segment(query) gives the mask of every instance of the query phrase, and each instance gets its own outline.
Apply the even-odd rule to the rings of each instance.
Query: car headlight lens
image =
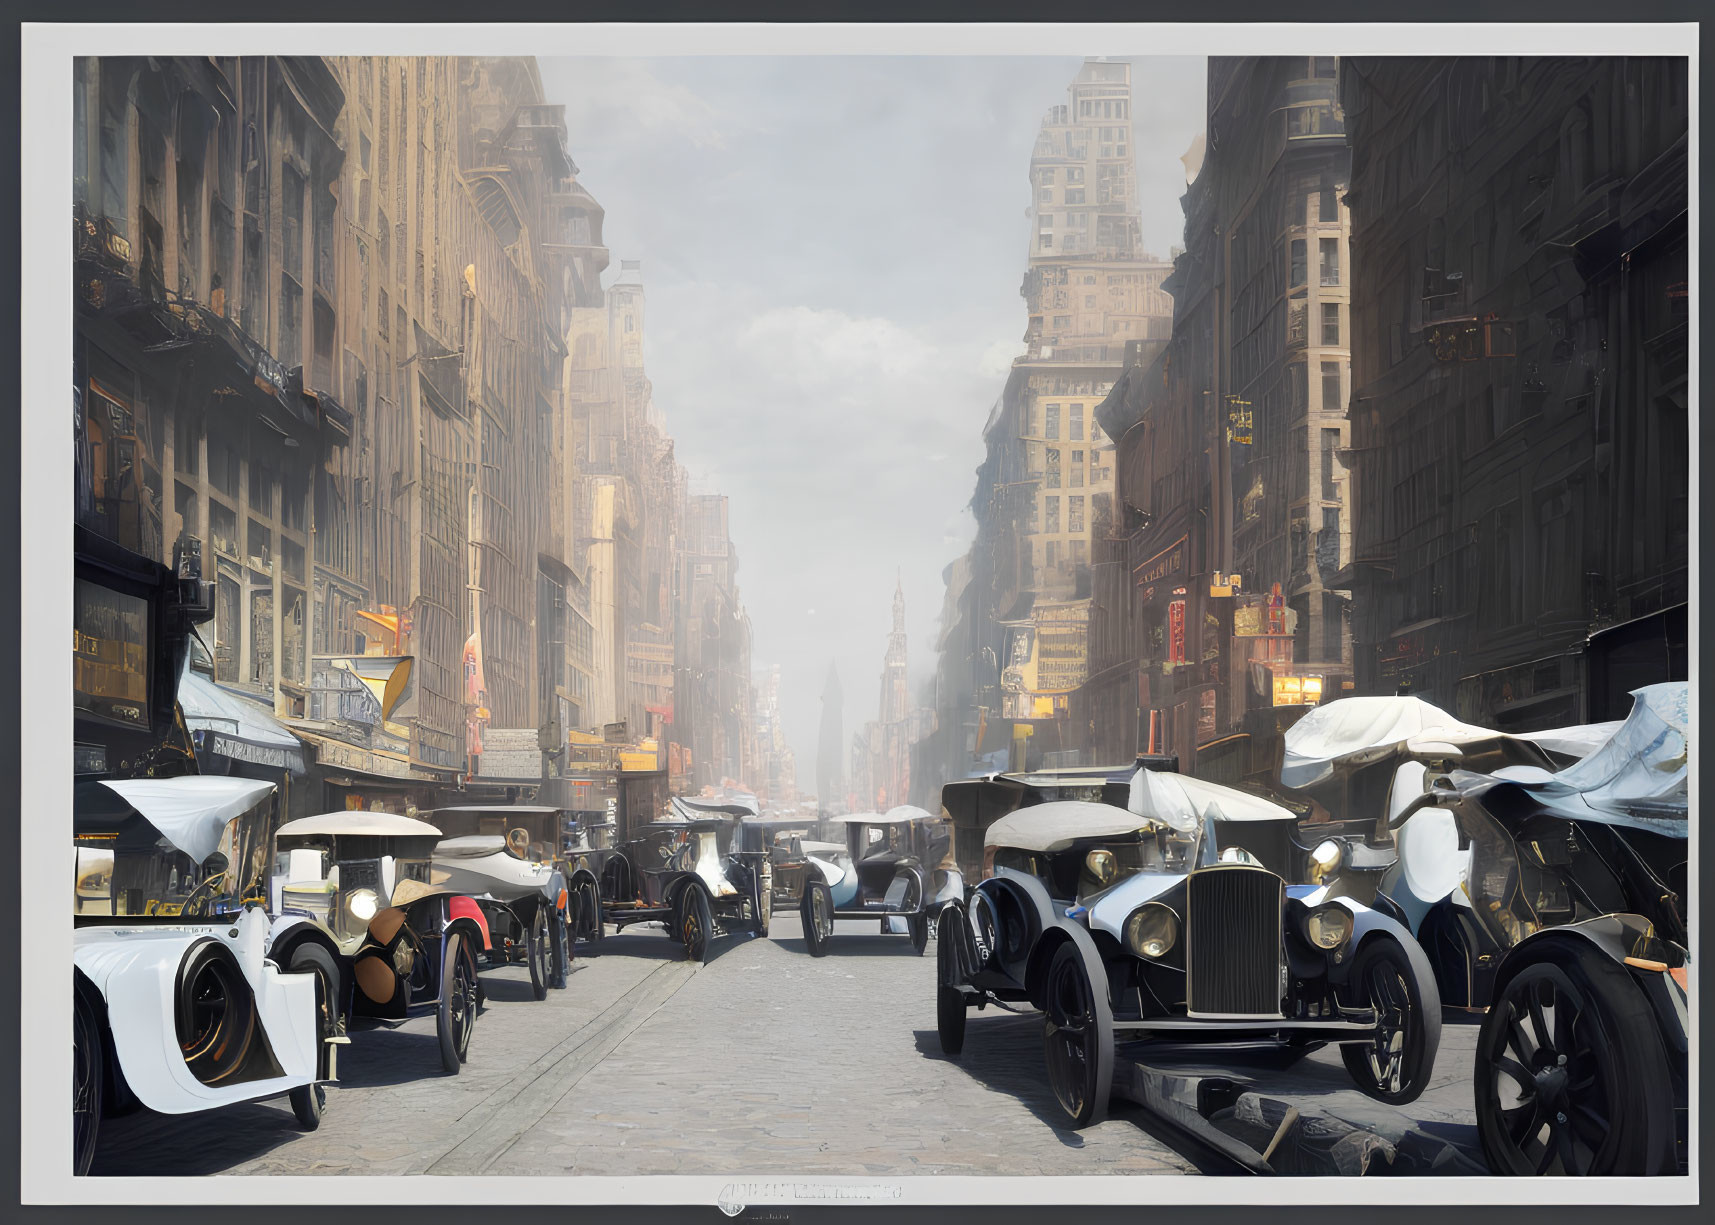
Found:
[[[1343,860],[1343,853],[1340,843],[1329,838],[1317,845],[1312,851],[1310,857],[1313,882],[1318,883],[1330,876],[1340,867]]]
[[[1171,909],[1159,903],[1148,903],[1132,913],[1124,928],[1125,942],[1132,952],[1139,956],[1154,960],[1165,956],[1175,945],[1178,932],[1178,918]]]
[[[1103,888],[1112,884],[1117,875],[1117,863],[1111,851],[1098,849],[1088,853],[1085,863],[1086,869],[1095,881]]]
[[[1340,947],[1350,939],[1353,928],[1353,916],[1343,907],[1330,905],[1310,911],[1304,921],[1304,934],[1311,944],[1325,950],[1332,950]]]
[[[361,888],[352,892],[346,900],[345,907],[348,913],[360,923],[367,924],[379,910],[379,897],[372,889]]]

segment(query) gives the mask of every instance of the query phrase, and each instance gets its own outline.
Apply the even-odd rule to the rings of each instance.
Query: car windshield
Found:
[[[860,860],[885,855],[904,855],[909,853],[911,843],[909,826],[902,824],[876,824],[862,826],[856,840]]]
[[[1039,852],[997,846],[992,865],[1026,872],[1041,879],[1053,897],[1082,900],[1111,888],[1131,876],[1148,873],[1179,875],[1189,873],[1197,862],[1201,836],[1200,828],[1183,833],[1164,824],[1149,826],[1133,834],[1080,839],[1053,851]]]
[[[80,848],[76,913],[91,916],[212,916],[241,910],[246,899],[264,898],[269,859],[269,802],[228,821],[214,852],[199,864],[137,816],[107,835],[86,831],[78,836]]]

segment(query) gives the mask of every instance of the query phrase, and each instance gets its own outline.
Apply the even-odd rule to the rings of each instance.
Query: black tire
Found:
[[[807,949],[812,957],[824,957],[829,950],[833,929],[833,907],[831,893],[824,881],[809,881],[806,887],[801,904],[801,917]]]
[[[445,935],[442,960],[441,996],[437,1017],[437,1034],[443,1072],[455,1076],[467,1060],[470,1040],[477,1014],[477,973],[474,953],[469,949],[460,933],[455,932]]]
[[[928,943],[929,921],[927,914],[921,913],[907,917],[909,935],[914,952],[920,956],[925,952]]]
[[[1105,997],[1106,983],[1102,984],[1103,996],[1097,996],[1078,947],[1068,941],[1056,950],[1048,970],[1044,994],[1044,1050],[1050,1083],[1060,1104],[1075,1128],[1090,1126],[1105,1119],[1111,1092],[1115,1040],[1111,1013]]]
[[[529,970],[533,999],[537,1001],[545,1000],[552,971],[549,927],[546,904],[539,902],[526,926],[525,936],[526,958]]]
[[[962,1052],[967,1018],[967,1010],[963,993],[950,984],[956,976],[954,936],[949,925],[953,920],[952,911],[943,911],[939,921],[937,944],[937,989],[936,1002],[938,1039],[943,1054],[954,1058]]]
[[[1552,940],[1524,953],[1522,965],[1512,966],[1479,1031],[1474,1061],[1474,1099],[1479,1137],[1492,1172],[1511,1175],[1571,1174],[1606,1176],[1637,1176],[1671,1173],[1677,1167],[1673,1084],[1658,1026],[1647,1000],[1624,970],[1599,950],[1574,939]]]
[[[706,965],[713,940],[713,924],[712,913],[706,890],[699,885],[695,884],[686,887],[679,900],[676,929],[680,942],[684,947],[687,961]]]
[[[287,961],[286,972],[315,974],[319,1034],[324,1041],[318,1056],[318,1073],[324,1071],[327,1051],[325,1039],[343,1032],[343,998],[341,973],[333,956],[321,945],[305,942],[294,948]]]
[[[578,884],[575,891],[575,923],[574,938],[587,944],[589,956],[599,956],[604,927],[601,915],[599,889],[593,881],[586,879]]]
[[[1439,995],[1431,1005],[1404,946],[1390,936],[1377,936],[1364,943],[1351,968],[1346,987],[1348,1005],[1375,1009],[1379,1018],[1375,1040],[1364,1045],[1343,1045],[1341,1057],[1356,1087],[1366,1095],[1391,1104],[1409,1103],[1421,1095],[1429,1080],[1439,1042],[1440,1016]]]
[[[225,947],[208,939],[188,952],[180,972],[176,995],[175,1019],[178,1041],[188,1067],[203,1085],[219,1085],[241,1068],[249,1054],[257,1026],[257,1011],[254,997],[235,959]]]
[[[325,1088],[319,1084],[310,1084],[292,1089],[289,1094],[290,1106],[301,1130],[310,1133],[319,1128],[326,1101]]]
[[[564,989],[571,970],[572,948],[567,913],[555,906],[550,922],[550,929],[552,960],[552,972],[551,985],[557,989]]]
[[[87,1175],[92,1165],[99,1135],[103,1100],[104,1056],[102,1032],[93,1010],[83,999],[80,992],[74,999],[73,1053],[74,1057],[73,1106],[74,1175]]]

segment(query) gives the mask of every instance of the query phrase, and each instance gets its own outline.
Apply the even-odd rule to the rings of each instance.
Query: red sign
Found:
[[[1175,600],[1168,605],[1168,628],[1169,632],[1168,661],[1175,663],[1185,662],[1185,626],[1186,604],[1184,600]]]

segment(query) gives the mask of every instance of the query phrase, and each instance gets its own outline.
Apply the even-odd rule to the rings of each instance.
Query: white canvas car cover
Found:
[[[1457,752],[1461,745],[1496,740],[1502,733],[1461,723],[1435,706],[1413,696],[1345,698],[1314,708],[1285,732],[1281,783],[1293,789],[1309,787],[1331,776],[1336,763],[1372,756],[1376,761],[1402,746],[1422,753],[1444,748]]]
[[[1139,768],[1133,776],[1128,807],[1133,814],[1155,818],[1185,833],[1198,827],[1206,815],[1219,821],[1296,820],[1292,811],[1259,796],[1182,774]]]
[[[1633,691],[1634,705],[1628,717],[1600,748],[1574,765],[1544,779],[1522,780],[1458,771],[1450,779],[1457,790],[1479,792],[1509,781],[1525,790],[1551,812],[1564,817],[1630,827],[1677,837],[1688,837],[1689,688],[1687,682],[1669,682]]]
[[[872,811],[864,812],[834,815],[825,819],[829,822],[835,824],[880,825],[897,823],[902,819]]]
[[[1083,801],[1054,801],[1019,809],[997,820],[984,831],[984,847],[1004,847],[1043,853],[1062,849],[1078,839],[1126,835],[1152,824],[1150,820],[1116,806]]]
[[[928,821],[937,819],[934,815],[919,807],[911,805],[902,805],[891,808],[885,815],[885,820],[891,823],[895,822]]]
[[[438,836],[442,833],[437,827],[417,819],[385,812],[362,810],[348,810],[300,818],[286,823],[275,832],[277,837],[312,835],[339,836]]]
[[[101,780],[103,785],[121,797],[177,849],[199,864],[216,850],[228,822],[263,801],[275,788],[271,783],[247,779],[197,775],[166,779]]]

